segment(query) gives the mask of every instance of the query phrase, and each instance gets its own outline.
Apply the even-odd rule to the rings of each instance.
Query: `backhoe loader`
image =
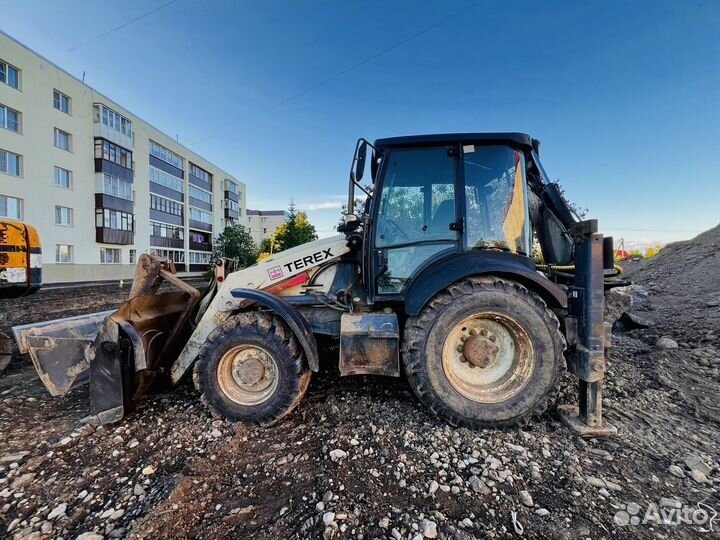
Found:
[[[236,421],[271,425],[298,406],[320,364],[316,335],[338,338],[340,375],[404,376],[419,400],[435,414],[453,424],[476,428],[522,423],[544,410],[565,366],[579,379],[579,405],[559,411],[567,424],[583,435],[609,434],[614,429],[602,419],[602,382],[605,370],[604,290],[614,283],[612,239],[599,234],[596,220],[579,220],[541,166],[538,140],[522,133],[469,133],[399,137],[357,142],[350,172],[347,212],[337,234],[275,254],[250,267],[235,272],[224,258],[215,262],[215,277],[203,294],[176,278],[165,261],[146,254],[140,257],[128,301],[116,311],[13,328],[21,351],[28,352],[51,394],[62,395],[89,378],[92,419],[103,424],[120,420],[151,385],[174,384],[189,375],[212,414]],[[545,264],[537,266],[532,255],[534,239],[540,244]],[[356,193],[366,196],[361,208],[355,208]]]
[[[42,278],[42,267],[40,239],[35,228],[19,221],[8,219],[0,219],[0,299],[13,299],[33,293],[40,289]],[[9,363],[12,355],[12,339],[0,330],[0,373],[2,373]],[[0,316],[0,325],[4,326],[4,318]]]

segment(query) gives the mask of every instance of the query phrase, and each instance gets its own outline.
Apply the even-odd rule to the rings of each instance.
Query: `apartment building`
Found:
[[[259,246],[262,241],[271,237],[279,225],[285,223],[288,215],[286,211],[282,210],[254,210],[248,209],[246,213],[247,215],[247,226],[255,244]]]
[[[210,262],[213,238],[228,224],[246,224],[246,186],[232,175],[208,161],[4,33],[0,32],[0,217],[25,221],[37,228],[42,241],[43,277],[45,283],[118,279],[132,277],[138,256],[143,253],[154,253],[173,260],[179,272],[197,272],[205,270]]]

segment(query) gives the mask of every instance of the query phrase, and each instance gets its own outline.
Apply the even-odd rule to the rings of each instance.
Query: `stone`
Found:
[[[146,467],[142,469],[142,475],[147,476],[153,475],[154,474],[156,469],[154,467],[150,466],[146,466]]]
[[[664,336],[657,340],[656,346],[663,349],[678,349],[678,346],[677,342],[668,337]]]
[[[523,446],[517,445],[510,443],[506,442],[505,445],[507,448],[514,452],[519,453],[525,452],[526,450]]]
[[[0,464],[5,463],[18,463],[22,461],[26,456],[31,453],[26,451],[22,451],[12,454],[10,454],[0,457]]]
[[[437,529],[437,524],[430,520],[423,520],[420,525],[421,534],[425,538],[430,538],[432,539],[437,538],[438,534]]]
[[[323,511],[325,508],[325,503],[321,501],[316,504],[316,510],[319,511]]]
[[[347,455],[347,454],[344,450],[340,449],[335,449],[329,452],[329,454],[332,461],[338,461],[344,459]]]
[[[429,489],[429,494],[432,495],[436,492],[439,487],[439,483],[437,481],[433,480],[430,484]]]
[[[655,322],[651,320],[637,315],[629,312],[624,312],[621,316],[619,320],[626,328],[633,329],[644,329],[652,327],[655,325]]]
[[[62,447],[67,446],[71,441],[72,443],[72,438],[70,437],[65,437],[59,441],[58,445]]]
[[[103,540],[103,536],[97,533],[93,532],[86,532],[81,534],[76,537],[76,540]]]
[[[326,512],[323,516],[323,522],[326,527],[332,525],[335,521],[335,513],[331,512]]]
[[[474,492],[484,494],[489,494],[491,491],[485,483],[481,479],[474,475],[467,481]]]
[[[139,497],[145,495],[145,491],[143,487],[139,484],[135,484],[133,488],[133,493],[134,495]]]
[[[384,517],[380,519],[378,523],[378,526],[384,529],[387,529],[390,525],[390,521],[388,517]]]
[[[53,520],[59,517],[64,516],[67,509],[67,504],[63,503],[55,507],[47,516],[48,520]]]
[[[696,469],[694,469],[690,471],[690,477],[696,482],[702,484],[706,483],[709,481],[706,475],[700,471]]]
[[[687,467],[691,470],[696,470],[702,473],[706,476],[710,475],[711,469],[698,455],[688,455],[684,460]]]
[[[533,507],[534,503],[532,497],[528,491],[524,490],[519,492],[519,495],[523,504],[528,507]]]
[[[211,431],[210,435],[214,438],[218,438],[222,437],[222,432],[216,428],[215,428]]]
[[[685,475],[683,471],[679,466],[675,465],[670,465],[668,469],[668,472],[674,476],[678,477],[679,478],[683,478]]]
[[[19,477],[14,480],[11,485],[11,489],[21,489],[31,484],[35,477],[35,473],[26,473]]]
[[[124,515],[125,511],[122,509],[118,509],[109,516],[109,520],[114,521],[120,518]]]
[[[544,508],[540,508],[535,511],[535,513],[538,515],[542,517],[546,516],[550,513],[549,510],[548,510]]]

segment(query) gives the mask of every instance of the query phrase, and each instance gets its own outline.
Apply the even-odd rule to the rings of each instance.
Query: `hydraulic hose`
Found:
[[[562,272],[573,271],[576,269],[575,265],[552,265],[540,264],[535,267],[543,271],[544,270],[557,271]],[[624,269],[619,265],[615,263],[613,267],[617,272],[619,274],[624,274]]]

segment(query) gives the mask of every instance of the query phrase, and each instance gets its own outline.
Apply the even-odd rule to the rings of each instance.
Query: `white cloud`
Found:
[[[302,210],[313,210],[336,209],[341,209],[345,201],[324,201],[318,203],[298,204],[298,208]]]

